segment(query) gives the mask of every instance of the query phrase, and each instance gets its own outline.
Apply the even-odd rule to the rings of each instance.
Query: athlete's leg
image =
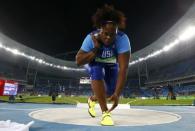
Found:
[[[114,93],[116,85],[117,78],[118,72],[118,66],[114,65],[110,66],[111,65],[106,65],[105,67],[104,65],[105,73],[104,78],[106,86],[106,96],[104,97],[108,97],[110,96]],[[110,112],[106,111],[107,112],[103,112],[101,123],[103,125],[114,125],[114,123],[112,119],[111,114]]]
[[[92,97],[91,101],[92,100],[94,99],[93,98],[98,100],[100,106],[102,111],[103,112],[108,110],[106,102],[106,94],[105,90],[104,77],[104,70],[102,65],[100,64],[94,64],[90,66],[90,75],[92,82],[92,89],[94,93],[94,95],[96,96]]]
[[[101,65],[103,66],[99,65],[93,65],[92,67],[91,65],[90,76],[91,74],[92,84],[92,88],[95,95],[98,101],[102,111],[102,117],[101,124],[104,125],[114,125],[114,123],[111,117],[110,111],[109,113],[108,110],[107,106],[106,97],[105,84],[104,79],[105,71],[103,67],[105,66]]]
[[[104,78],[106,86],[106,90],[107,98],[109,97],[114,93],[116,86],[118,75],[118,64],[113,64],[115,65],[106,65],[105,68],[105,76]]]
[[[95,95],[98,101],[102,111],[103,112],[108,110],[106,102],[106,95],[104,81],[102,80],[92,80],[92,87]]]
[[[91,72],[95,72],[93,70],[95,69],[91,69],[94,67],[89,65],[91,64],[87,64],[83,67],[85,67],[86,71],[90,76],[91,77],[95,74]],[[93,91],[93,95],[88,98],[93,101],[97,101],[97,99],[94,93]]]
[[[93,101],[97,101],[97,97],[94,95],[93,95],[89,98]],[[94,92],[94,91],[93,90],[93,92]]]

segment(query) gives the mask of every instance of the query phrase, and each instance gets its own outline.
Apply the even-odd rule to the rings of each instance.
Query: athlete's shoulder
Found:
[[[122,32],[123,31],[118,31],[116,38],[118,40],[129,39],[129,38],[126,33]]]
[[[124,35],[126,35],[124,32],[120,31],[119,30],[117,34],[120,38],[121,37]]]

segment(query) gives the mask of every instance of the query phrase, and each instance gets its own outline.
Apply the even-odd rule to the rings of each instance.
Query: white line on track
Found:
[[[22,109],[24,108],[21,109],[17,108],[19,109],[9,108],[0,108],[0,110],[16,110],[21,111],[19,110],[23,111],[28,110],[30,111],[35,110],[47,109],[49,108],[39,108],[27,109]]]

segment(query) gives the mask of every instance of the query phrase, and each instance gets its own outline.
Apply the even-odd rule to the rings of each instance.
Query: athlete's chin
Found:
[[[105,40],[104,45],[108,46],[111,45],[112,42],[106,42]]]

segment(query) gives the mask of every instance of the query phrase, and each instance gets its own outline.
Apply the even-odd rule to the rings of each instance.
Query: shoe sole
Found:
[[[89,115],[93,118],[95,118],[95,116],[93,116],[90,112],[88,108],[88,111]]]
[[[114,124],[112,125],[108,125],[100,124],[103,126],[114,126]]]

